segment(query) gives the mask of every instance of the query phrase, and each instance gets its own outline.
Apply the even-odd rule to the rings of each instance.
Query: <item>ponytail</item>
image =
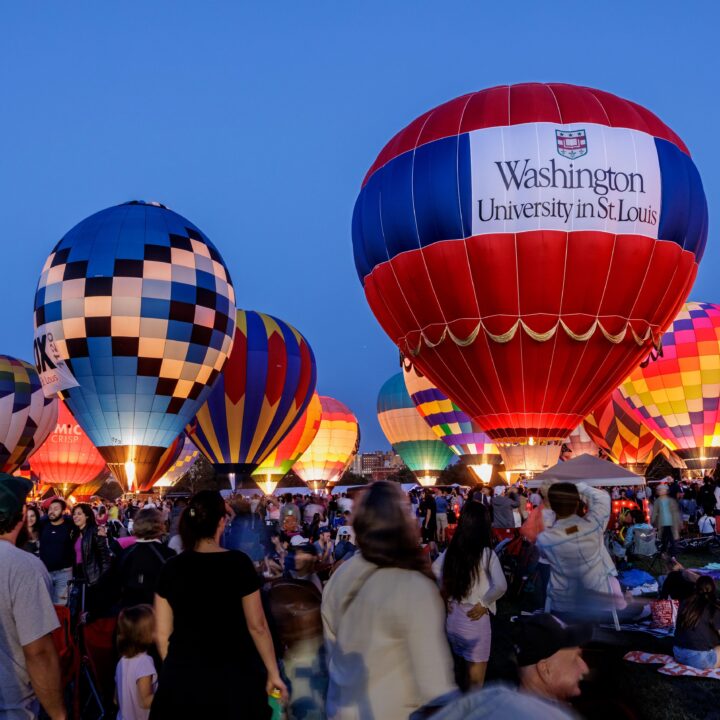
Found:
[[[692,629],[698,624],[706,609],[709,609],[711,615],[713,615],[718,606],[717,604],[716,589],[715,583],[712,577],[705,575],[699,578],[696,582],[693,595],[682,604],[677,620],[677,626],[681,629]]]
[[[180,517],[179,526],[179,531],[185,551],[194,550],[202,539],[214,537],[221,519],[225,516],[226,512],[225,502],[219,492],[210,490],[203,490],[194,495]]]

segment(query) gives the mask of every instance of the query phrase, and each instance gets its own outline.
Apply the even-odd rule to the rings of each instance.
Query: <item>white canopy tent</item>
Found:
[[[584,482],[594,487],[634,486],[646,484],[645,478],[608,461],[586,454],[577,457],[557,464],[537,475],[531,480],[526,483],[528,488],[537,488],[548,482]]]

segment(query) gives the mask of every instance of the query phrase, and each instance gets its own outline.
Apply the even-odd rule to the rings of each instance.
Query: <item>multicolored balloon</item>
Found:
[[[13,473],[21,467],[32,451],[39,447],[47,435],[47,426],[57,405],[50,401],[46,403],[37,371],[32,364],[4,355],[0,355],[0,472]],[[42,416],[47,412],[47,417]]]
[[[692,469],[713,470],[720,459],[720,306],[711,303],[689,302],[683,307],[662,339],[662,349],[657,357],[641,364],[620,387],[620,391],[639,419]]]
[[[526,450],[533,447],[545,455],[540,467],[558,456],[561,443],[658,342],[691,289],[707,238],[707,206],[700,177],[687,149],[677,135],[645,108],[601,91],[569,85],[532,83],[492,88],[457,98],[420,116],[385,146],[365,177],[353,214],[354,261],[371,309],[388,335],[417,367],[501,446],[507,469],[513,469],[513,447],[521,449],[519,462],[528,463]]]
[[[358,421],[354,415],[343,403],[328,396],[319,396],[322,412],[320,426],[314,439],[306,450],[294,464],[292,470],[307,484],[314,489],[323,489],[337,482],[351,464],[359,445],[360,437]]]
[[[315,390],[316,370],[314,354],[306,339],[292,326],[272,316],[259,312],[238,310],[234,345],[226,367],[204,406],[199,411],[187,430],[194,443],[220,473],[249,476],[283,439],[306,408]]]
[[[136,485],[144,485],[154,472],[162,455],[204,403],[231,350],[235,317],[235,296],[230,276],[217,249],[193,223],[161,205],[133,202],[98,212],[71,229],[54,248],[43,267],[35,298],[36,355],[41,371],[50,381],[58,380],[51,370],[56,361],[65,361],[79,386],[63,383],[63,395],[71,411],[124,487],[134,479]]]
[[[588,454],[597,456],[599,448],[591,435],[587,432],[581,423],[566,439],[563,444],[561,454],[561,460],[567,460],[583,454]]]
[[[63,486],[66,496],[75,486],[85,485],[100,476],[105,480],[108,470],[105,461],[74,417],[64,402],[59,400],[57,421],[53,431],[42,446],[32,455],[29,462],[31,471],[42,485]]]
[[[137,488],[141,492],[149,492],[152,488],[167,472],[170,468],[177,460],[184,446],[187,436],[183,431],[166,450],[160,458],[153,474],[143,483]]]
[[[377,402],[378,421],[388,441],[401,458],[406,466],[419,478],[436,478],[447,466],[454,457],[452,450],[438,438],[418,411],[406,388],[402,371],[393,376],[381,387]]]
[[[320,427],[322,408],[319,394],[315,392],[304,412],[285,437],[258,467],[253,474],[255,480],[267,494],[272,494],[279,480],[290,471],[293,465],[310,445],[315,438]]]
[[[583,427],[598,446],[606,452],[615,463],[636,467],[649,464],[654,457],[666,448],[652,433],[645,424],[637,418],[637,414],[629,406],[619,389],[616,389],[607,401],[598,406],[584,421]]]
[[[182,436],[184,441],[179,453],[174,461],[166,471],[155,483],[153,487],[172,487],[191,469],[201,454],[189,438],[183,432]]]

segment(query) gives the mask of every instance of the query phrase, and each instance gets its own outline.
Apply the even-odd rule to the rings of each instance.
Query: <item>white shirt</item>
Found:
[[[153,660],[147,653],[140,653],[130,658],[121,657],[116,668],[115,678],[117,690],[118,703],[120,710],[117,716],[117,720],[148,720],[150,710],[141,707],[139,693],[137,685],[139,679],[150,676],[154,691],[157,679],[157,675]]]
[[[496,613],[496,603],[505,593],[507,589],[507,583],[499,559],[492,548],[485,548],[480,560],[480,565],[477,577],[471,586],[466,596],[460,602],[473,605],[479,604],[487,608],[494,614]],[[432,570],[441,583],[446,552],[445,550],[433,563]]]
[[[703,515],[698,522],[698,529],[701,534],[706,535],[715,533],[716,525],[715,517]]]

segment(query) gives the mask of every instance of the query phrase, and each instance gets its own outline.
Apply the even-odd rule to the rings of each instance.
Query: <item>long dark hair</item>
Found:
[[[79,509],[86,518],[86,523],[85,530],[90,530],[95,527],[97,527],[97,523],[95,515],[91,506],[86,503],[79,503],[73,507],[73,513]],[[82,532],[78,526],[73,523],[73,534],[76,538]]]
[[[387,481],[376,481],[361,495],[354,512],[353,526],[356,534],[356,540],[363,557],[368,561],[380,567],[393,567],[418,571],[432,578],[429,561],[420,548],[418,527],[411,515],[406,501],[399,484]]]
[[[694,628],[698,623],[707,608],[712,617],[718,608],[715,583],[712,577],[703,574],[696,582],[693,594],[686,600],[681,605],[677,620],[677,628],[681,630]]]
[[[492,539],[490,518],[486,506],[476,501],[468,501],[464,506],[460,516],[457,529],[446,551],[443,568],[442,586],[445,597],[459,601],[466,597],[472,585],[477,578],[480,571],[480,565],[485,548],[492,548]]]
[[[225,502],[219,492],[211,490],[202,490],[194,495],[182,513],[179,523],[179,531],[184,550],[194,550],[201,539],[214,537],[219,523],[226,513]]]

